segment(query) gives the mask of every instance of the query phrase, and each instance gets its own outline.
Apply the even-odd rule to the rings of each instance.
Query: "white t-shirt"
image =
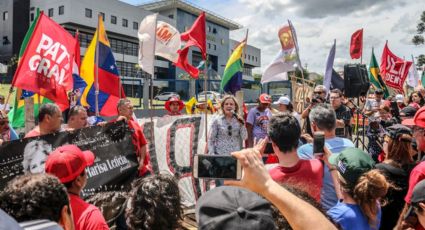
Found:
[[[8,104],[6,104],[6,108],[5,111],[10,111],[10,105]],[[3,110],[5,105],[4,104],[0,104],[0,110]]]

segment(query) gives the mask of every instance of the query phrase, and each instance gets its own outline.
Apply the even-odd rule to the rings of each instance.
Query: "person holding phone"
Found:
[[[235,97],[231,95],[226,95],[222,100],[220,104],[220,109],[222,114],[217,117],[212,123],[211,130],[208,143],[208,150],[209,154],[220,155],[228,155],[232,152],[241,150],[243,146],[243,142],[247,139],[248,135],[244,120],[236,113],[239,111],[239,106],[237,102]]]
[[[269,107],[272,102],[270,95],[264,93],[259,96],[258,101],[258,105],[255,107],[250,109],[247,118],[247,123],[246,125],[248,133],[247,147],[253,147],[255,143],[254,142],[267,137],[267,130],[270,118],[273,116]]]

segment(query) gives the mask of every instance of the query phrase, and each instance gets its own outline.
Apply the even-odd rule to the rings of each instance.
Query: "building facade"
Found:
[[[162,0],[143,5],[135,6],[116,0],[1,0],[0,5],[1,12],[0,29],[2,40],[0,47],[0,62],[7,63],[13,55],[17,55],[24,36],[30,24],[34,19],[37,7],[42,11],[74,35],[78,29],[82,58],[93,37],[99,14],[103,16],[104,24],[121,77],[130,78],[136,78],[142,75],[138,68],[137,62],[139,42],[137,36],[139,25],[144,17],[155,12],[159,13],[158,20],[166,22],[174,26],[182,33],[190,28],[200,13],[205,10],[207,14],[207,49],[209,66],[218,76],[222,75],[228,58],[234,43],[230,38],[230,31],[242,28],[238,24],[201,8],[181,0]],[[159,88],[158,91],[187,91],[187,84],[180,84],[176,82],[184,71],[175,67],[172,63],[157,56],[155,63],[155,85]],[[252,47],[248,47],[246,52],[254,52],[257,58],[251,60],[251,53],[247,60],[246,64],[250,67],[258,67],[260,63],[260,56],[259,49]],[[191,65],[198,66],[202,60],[201,53],[196,49],[191,49],[188,58]],[[247,77],[251,72],[247,69]]]

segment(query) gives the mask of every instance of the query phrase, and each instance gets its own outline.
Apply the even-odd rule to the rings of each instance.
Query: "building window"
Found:
[[[250,60],[251,56],[249,54],[248,56],[248,60]]]
[[[211,45],[212,44],[208,43],[208,49],[211,49]]]
[[[138,23],[137,22],[133,22],[133,28],[134,30],[138,30]]]
[[[217,48],[215,44],[212,46],[214,46],[214,50],[216,50],[216,48]]]
[[[256,63],[258,60],[256,56],[255,59]]]
[[[117,22],[117,17],[112,15],[111,16],[111,24],[116,24]]]
[[[212,27],[208,26],[208,32],[211,32],[211,28]]]
[[[128,27],[128,20],[126,19],[122,19],[122,26],[124,27]]]
[[[213,34],[217,34],[217,29],[215,28],[213,28],[213,32],[212,30]]]
[[[8,19],[8,11],[4,11],[3,14],[3,19],[4,21]]]
[[[85,10],[85,16],[88,18],[92,18],[92,10],[87,8]]]
[[[101,12],[98,13],[102,16],[102,21],[105,21],[105,13]]]
[[[30,16],[30,20],[31,22],[34,21],[34,13],[31,13]]]
[[[171,19],[174,19],[174,15],[172,14],[171,14],[167,16]]]
[[[64,6],[59,6],[59,15],[63,15],[64,13]]]
[[[221,44],[224,45],[224,39],[221,39]]]
[[[53,17],[53,10],[55,9],[51,8],[49,9],[48,10],[48,15],[49,17]]]

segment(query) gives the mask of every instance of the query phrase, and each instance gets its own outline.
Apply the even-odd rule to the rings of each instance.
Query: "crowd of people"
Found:
[[[300,115],[296,112],[289,96],[284,95],[274,102],[268,94],[260,94],[256,105],[244,114],[239,112],[242,106],[234,96],[226,95],[215,106],[201,100],[186,110],[218,114],[213,119],[208,138],[207,154],[233,156],[242,164],[243,175],[241,180],[215,180],[213,188],[198,198],[195,211],[198,229],[423,229],[425,225],[425,166],[421,154],[425,149],[425,102],[423,97],[424,89],[420,88],[410,94],[408,98],[400,94],[384,98],[384,92],[378,89],[369,95],[362,96],[355,102],[348,98],[339,89],[329,90],[320,85],[315,89]],[[95,157],[92,151],[83,151],[74,145],[70,144],[45,152],[44,173],[26,173],[11,180],[0,193],[0,229],[109,229],[112,225],[114,229],[183,229],[184,210],[181,204],[179,187],[176,178],[171,175],[153,173],[142,128],[133,117],[133,106],[128,99],[121,99],[117,105],[118,117],[108,122],[125,120],[132,131],[132,141],[138,159],[139,169],[130,189],[123,197],[125,201],[115,208],[117,213],[112,220],[104,210],[88,202],[81,194],[87,182],[86,168],[94,164]],[[46,104],[40,107],[37,126],[25,135],[26,138],[82,128],[92,125],[105,125],[106,121],[93,122],[84,107],[76,106],[68,110],[65,125],[61,111],[56,104]],[[0,113],[0,143],[20,139],[9,123],[6,110]],[[179,98],[173,97],[165,103],[166,116],[181,116],[185,105]],[[324,152],[315,152],[313,138],[319,131],[324,137]],[[360,119],[367,137],[367,145],[356,148],[353,140],[360,138]],[[27,171],[31,172],[32,165],[28,164]]]

